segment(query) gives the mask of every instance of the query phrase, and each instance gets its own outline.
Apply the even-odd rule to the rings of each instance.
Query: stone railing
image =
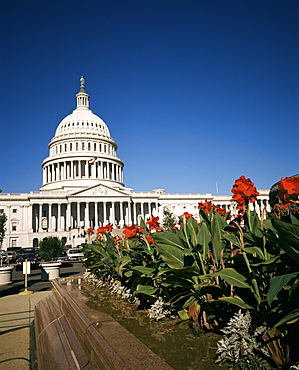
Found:
[[[154,353],[109,315],[101,311],[93,309],[86,304],[87,298],[77,289],[72,288],[71,281],[80,278],[54,279],[52,283],[54,293],[41,300],[35,307],[35,334],[37,366],[39,370],[72,370],[77,369],[126,370],[174,370],[170,366]]]

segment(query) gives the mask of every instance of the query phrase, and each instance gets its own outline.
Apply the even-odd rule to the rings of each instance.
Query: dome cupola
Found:
[[[123,187],[123,162],[116,156],[117,145],[111,137],[109,130],[105,122],[99,117],[93,113],[89,107],[89,96],[86,92],[85,87],[85,81],[82,76],[80,79],[80,90],[76,96],[77,102],[77,106],[75,110],[61,121],[56,130],[54,136],[49,145],[50,155],[42,162],[43,172],[43,185],[41,190],[57,190],[86,188],[100,183],[104,183],[113,187]]]

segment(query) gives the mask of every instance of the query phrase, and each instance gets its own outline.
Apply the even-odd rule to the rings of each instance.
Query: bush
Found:
[[[47,261],[55,260],[61,254],[63,250],[63,244],[61,240],[57,237],[53,237],[51,236],[52,237],[47,237],[42,240],[39,244],[39,250],[42,260]]]

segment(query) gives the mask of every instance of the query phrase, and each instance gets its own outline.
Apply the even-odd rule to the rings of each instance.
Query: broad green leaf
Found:
[[[156,248],[165,263],[171,268],[180,268],[184,267],[184,254],[183,250],[172,245],[166,245],[161,243],[157,243]]]
[[[155,272],[155,269],[144,266],[136,266],[132,267],[132,270],[138,271],[142,273],[142,274],[151,275]]]
[[[190,318],[188,314],[188,311],[185,309],[178,311],[178,314],[182,320],[189,320]]]
[[[292,224],[297,225],[299,226],[299,220],[291,214],[290,216],[291,222]]]
[[[153,287],[148,285],[144,285],[138,284],[135,293],[140,293],[144,294],[149,295],[155,294],[158,289],[157,287]]]
[[[286,284],[293,278],[299,274],[299,272],[295,273],[287,274],[284,275],[273,277],[270,279],[270,287],[267,293],[267,301],[269,305],[270,306],[277,295],[283,287]]]
[[[239,297],[237,296],[233,296],[235,297],[221,297],[217,300],[220,301],[221,301],[232,304],[244,309],[253,309],[253,307],[249,305],[245,302]]]
[[[174,246],[178,248],[183,249],[185,248],[185,245],[181,238],[179,237],[178,233],[164,232],[157,232],[152,234],[151,234],[156,243],[159,244],[163,245],[164,244]]]
[[[264,256],[262,250],[258,247],[246,247],[244,248],[245,252],[252,254],[256,254],[257,255],[262,259],[264,260]]]
[[[228,284],[238,287],[243,288],[247,288],[252,289],[252,287],[247,283],[246,282],[247,279],[242,275],[232,268],[226,268],[224,269],[219,271],[212,274],[207,274],[207,276],[218,276],[225,280]]]
[[[235,245],[240,248],[241,248],[240,242],[238,238],[237,238],[235,234],[223,234],[222,237],[223,238],[229,241],[234,245]]]
[[[218,212],[215,212],[211,225],[211,233],[212,249],[214,258],[216,262],[217,263],[218,263],[220,259],[220,255],[223,248],[222,240],[221,239],[223,234],[223,230],[227,225],[226,221],[220,216]]]
[[[266,237],[280,248],[287,253],[287,255],[291,258],[296,262],[299,263],[299,251],[298,251],[292,247],[292,246],[285,242],[285,240],[283,236],[279,235],[279,237],[277,237],[269,233],[266,233]]]
[[[206,223],[203,223],[199,230],[197,237],[198,241],[198,242],[202,247],[202,252],[203,258],[206,258],[208,250],[210,249],[209,246],[209,244],[211,240],[211,235],[210,231],[209,231]]]
[[[272,223],[275,228],[278,232],[279,237],[283,239],[285,241],[296,250],[299,251],[299,226],[277,219],[273,218],[275,219],[272,219]]]
[[[299,319],[299,308],[298,308],[293,311],[292,311],[285,316],[278,322],[273,326],[274,328],[284,324],[289,324],[293,323]]]

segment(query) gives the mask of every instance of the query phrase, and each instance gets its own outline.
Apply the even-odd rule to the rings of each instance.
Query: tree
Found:
[[[41,258],[45,261],[51,261],[57,259],[57,258],[61,253],[62,252],[64,247],[62,242],[58,237],[54,237],[50,236],[43,239],[39,244],[39,250]]]
[[[163,218],[163,227],[164,227],[168,230],[174,227],[176,224],[177,223],[176,218],[173,213],[172,213],[168,207],[164,207],[163,212],[164,217]]]
[[[5,223],[6,225],[7,217],[5,213],[1,213],[0,216],[0,245],[1,263],[1,268],[2,266],[2,244],[5,236],[6,230]]]

